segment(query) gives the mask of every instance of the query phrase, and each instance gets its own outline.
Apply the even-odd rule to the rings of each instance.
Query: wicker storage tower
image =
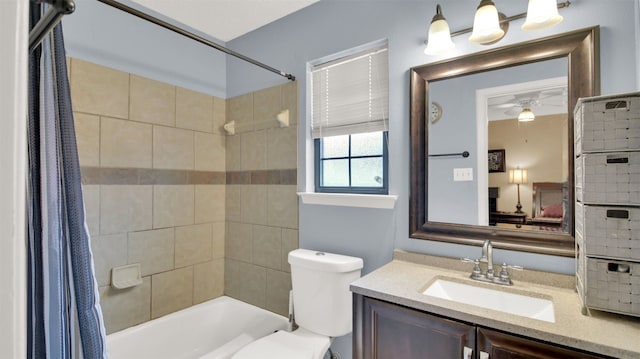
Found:
[[[576,263],[577,289],[583,304],[583,313],[588,314],[589,308],[631,315],[640,317],[640,92],[611,96],[602,96],[579,99],[574,111],[575,187],[576,208],[575,215]]]

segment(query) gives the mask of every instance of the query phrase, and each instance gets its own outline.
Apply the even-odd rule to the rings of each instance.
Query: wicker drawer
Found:
[[[630,150],[640,149],[640,93],[632,93],[623,95],[586,98],[579,101],[574,111],[575,151],[576,155],[587,152]]]
[[[583,282],[585,294],[585,302],[587,307],[597,309],[640,316],[640,263],[601,259],[587,257],[586,261],[587,265],[587,272]]]
[[[622,207],[612,207],[583,205],[576,207],[576,240],[580,242],[584,251],[587,256],[612,257],[633,260],[640,260],[640,208]]]
[[[577,200],[583,203],[597,204],[640,205],[640,152],[589,153],[581,155],[575,162],[576,167],[575,171],[576,177],[575,187]]]

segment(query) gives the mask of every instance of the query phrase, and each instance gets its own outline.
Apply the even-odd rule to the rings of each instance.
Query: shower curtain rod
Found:
[[[276,69],[263,63],[222,46],[204,38],[187,31],[150,15],[114,0],[97,0],[103,3],[130,14],[182,35],[235,57],[277,74],[286,78],[292,81],[295,81],[295,76]]]
[[[36,24],[29,33],[29,52],[33,51],[40,43],[45,36],[59,23],[63,16],[74,12],[75,6],[73,0],[35,0],[34,3],[46,3],[50,5],[49,9],[47,11]]]

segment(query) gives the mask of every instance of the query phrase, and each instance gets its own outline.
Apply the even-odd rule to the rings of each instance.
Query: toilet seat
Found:
[[[231,359],[322,359],[330,345],[330,338],[300,328],[292,332],[280,331],[257,340],[244,347],[233,355]]]

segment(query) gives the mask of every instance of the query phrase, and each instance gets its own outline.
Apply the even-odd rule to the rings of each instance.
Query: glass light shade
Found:
[[[534,120],[535,118],[535,116],[533,112],[528,108],[524,108],[518,116],[518,121],[521,122],[529,122]]]
[[[500,23],[497,9],[492,1],[488,0],[482,0],[476,11],[474,22],[473,31],[469,41],[482,44],[492,42],[498,40],[504,36],[504,32],[500,27]]]
[[[528,182],[528,171],[525,169],[516,168],[518,169],[515,169],[509,170],[509,183],[514,184],[523,184]]]
[[[442,13],[439,3],[436,8],[436,13],[432,19],[429,31],[427,45],[424,51],[425,54],[432,55],[442,54],[455,47],[455,46],[451,39],[450,30],[447,22]]]
[[[454,48],[455,46],[451,39],[449,27],[445,19],[441,19],[435,21],[431,23],[429,31],[427,46],[424,51],[425,54],[430,55],[435,55],[444,53]]]
[[[563,18],[558,12],[557,4],[555,0],[529,0],[526,21],[522,26],[522,30],[536,30],[551,27],[561,22]]]

